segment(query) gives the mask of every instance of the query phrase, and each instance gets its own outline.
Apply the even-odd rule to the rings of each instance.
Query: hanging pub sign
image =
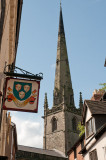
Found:
[[[6,110],[20,111],[29,112],[37,112],[38,110],[38,103],[39,95],[40,81],[31,80],[23,79],[13,78],[7,77],[6,80],[4,96],[3,103],[3,109]]]

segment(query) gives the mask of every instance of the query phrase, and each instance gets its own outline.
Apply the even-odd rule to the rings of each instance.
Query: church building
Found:
[[[59,159],[63,160],[67,159],[67,153],[69,150],[78,139],[79,137],[79,132],[77,128],[78,122],[82,121],[81,120],[81,113],[83,105],[82,96],[80,92],[80,101],[78,110],[75,106],[74,101],[74,95],[73,91],[71,78],[69,66],[67,50],[66,43],[64,28],[62,12],[62,8],[60,4],[60,12],[59,25],[58,36],[57,53],[56,64],[55,79],[53,95],[53,105],[51,109],[48,106],[47,93],[45,94],[44,107],[44,117],[43,115],[44,121],[44,130],[43,145],[43,149],[33,148],[34,147],[19,146],[18,151],[16,157],[17,160],[21,160],[32,159],[41,160],[45,159],[50,160],[59,160]]]
[[[71,78],[69,66],[67,51],[65,35],[64,28],[62,12],[62,8],[60,5],[60,12],[59,25],[58,36],[57,51],[56,66],[55,75],[55,79],[53,95],[53,105],[51,109],[48,108],[47,94],[45,94],[44,111],[44,131],[43,144],[43,148],[49,150],[56,149],[66,154],[67,152],[70,148],[76,141],[78,139],[79,135],[77,128],[78,123],[81,119],[81,114],[82,106],[80,101],[80,108],[76,109],[74,102],[74,95],[73,91]],[[81,98],[82,97],[80,93],[80,100]]]

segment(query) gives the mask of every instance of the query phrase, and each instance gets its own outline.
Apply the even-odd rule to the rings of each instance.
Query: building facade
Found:
[[[84,160],[105,160],[106,158],[106,101],[105,101],[106,99],[99,101],[89,100],[85,100],[84,105],[82,120],[82,122],[85,126],[85,145],[79,153],[84,156]]]
[[[43,148],[49,150],[56,149],[66,154],[70,147],[75,143],[79,136],[78,133],[77,127],[78,123],[81,119],[81,115],[82,105],[80,105],[81,107],[77,109],[75,106],[74,101],[74,95],[73,91],[71,78],[69,66],[67,50],[66,43],[64,28],[62,12],[62,9],[60,5],[60,12],[59,25],[58,36],[57,53],[56,64],[55,77],[55,81],[53,95],[53,106],[50,110],[48,106],[47,94],[45,94],[44,109],[44,131],[43,144]]]
[[[20,24],[21,15],[22,5],[22,0],[0,0],[0,91],[2,92],[2,96],[3,96],[3,88],[5,80],[4,72],[5,66],[13,63],[15,65],[16,56],[18,43],[19,34]],[[10,115],[7,115],[7,111],[2,111],[2,98],[1,96],[0,98],[0,155],[3,156],[7,156],[9,160],[11,158],[12,160],[14,156],[14,152],[16,148],[16,138],[15,140],[16,135],[15,135],[16,133],[13,128]],[[14,138],[11,137],[13,136]],[[13,143],[14,140],[14,145]]]

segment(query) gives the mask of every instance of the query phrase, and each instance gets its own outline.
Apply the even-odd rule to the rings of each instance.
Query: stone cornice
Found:
[[[78,115],[81,116],[81,111],[79,107],[78,109],[74,107],[65,107],[68,106],[64,103],[62,103],[58,106],[53,106],[50,110],[48,107],[48,110],[46,112],[46,116],[51,115],[51,114],[61,112],[61,111],[66,112],[70,112]],[[44,117],[45,117],[45,116],[44,115]]]

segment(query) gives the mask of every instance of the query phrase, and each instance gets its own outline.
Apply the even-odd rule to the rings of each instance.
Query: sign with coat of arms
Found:
[[[3,105],[3,109],[6,110],[24,111],[27,112],[37,112],[38,108],[38,104],[39,94],[40,83],[39,81],[31,80],[22,79],[12,78],[7,77],[6,79],[5,92]]]

